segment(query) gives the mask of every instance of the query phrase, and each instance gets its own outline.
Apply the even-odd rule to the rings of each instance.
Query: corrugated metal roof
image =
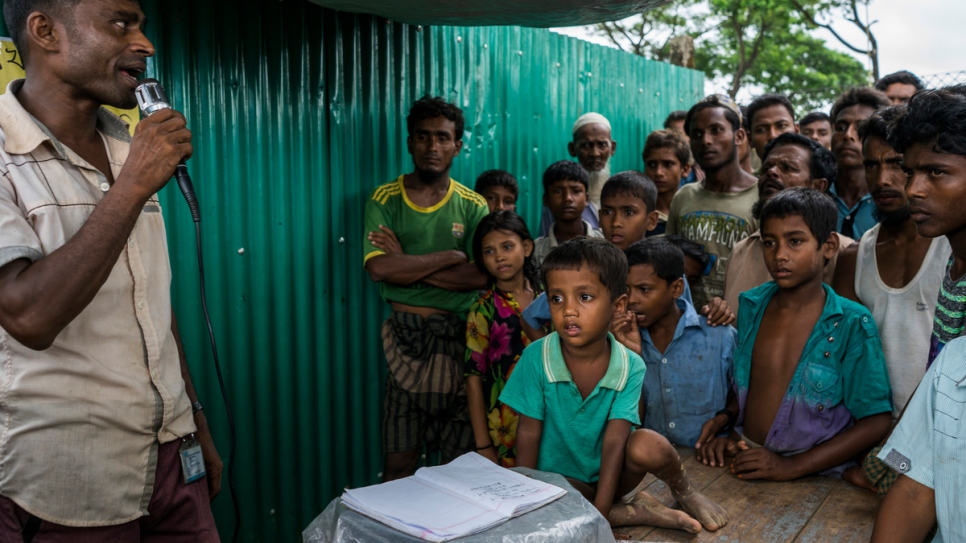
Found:
[[[591,2],[584,0],[491,0],[484,2],[470,2],[463,0],[411,0],[404,2],[389,0],[309,0],[325,7],[348,12],[377,15],[401,22],[413,24],[460,25],[514,25],[534,27],[574,26],[623,19],[671,2],[669,0],[598,0]]]

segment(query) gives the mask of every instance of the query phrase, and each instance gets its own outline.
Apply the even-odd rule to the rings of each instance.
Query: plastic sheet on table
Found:
[[[518,472],[565,489],[568,493],[550,504],[501,524],[481,533],[452,540],[458,543],[610,543],[615,541],[609,524],[588,501],[581,496],[561,475],[522,468],[513,468]],[[303,532],[303,543],[415,543],[423,540],[398,531],[375,520],[346,508],[337,497],[326,508]]]

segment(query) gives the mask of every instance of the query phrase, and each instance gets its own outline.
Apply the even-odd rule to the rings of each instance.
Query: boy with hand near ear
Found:
[[[629,267],[627,286],[628,311],[616,315],[612,324],[612,330],[616,338],[644,359],[647,369],[642,395],[644,408],[643,427],[656,431],[676,445],[693,446],[698,442],[704,422],[713,418],[724,409],[730,387],[733,354],[736,342],[736,331],[730,326],[712,326],[699,316],[690,301],[683,297],[685,268],[683,251],[666,238],[650,238],[631,245],[625,253]]]

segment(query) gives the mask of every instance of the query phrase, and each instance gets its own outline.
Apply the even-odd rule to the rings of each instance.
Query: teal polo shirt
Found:
[[[586,399],[582,398],[562,355],[559,335],[554,332],[526,348],[511,374],[499,399],[518,413],[543,422],[537,469],[556,473],[587,483],[596,482],[599,477],[603,440],[608,420],[626,420],[636,425],[640,424],[638,409],[646,368],[641,357],[624,347],[608,332],[608,339],[611,350],[609,365],[605,375]]]

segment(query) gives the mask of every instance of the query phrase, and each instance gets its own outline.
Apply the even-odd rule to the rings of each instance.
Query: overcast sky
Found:
[[[880,69],[882,75],[903,69],[907,69],[919,75],[925,75],[966,70],[966,34],[962,27],[966,22],[966,0],[872,0],[869,6],[869,17],[877,23],[871,28],[878,41]],[[860,44],[865,41],[862,33],[850,23],[839,19],[834,26],[838,32]],[[582,27],[568,27],[553,30],[599,43],[605,44],[604,39],[589,35]],[[831,48],[851,53],[837,42],[827,31],[821,30],[815,34],[824,37]],[[869,65],[866,58],[853,53],[860,60]]]

